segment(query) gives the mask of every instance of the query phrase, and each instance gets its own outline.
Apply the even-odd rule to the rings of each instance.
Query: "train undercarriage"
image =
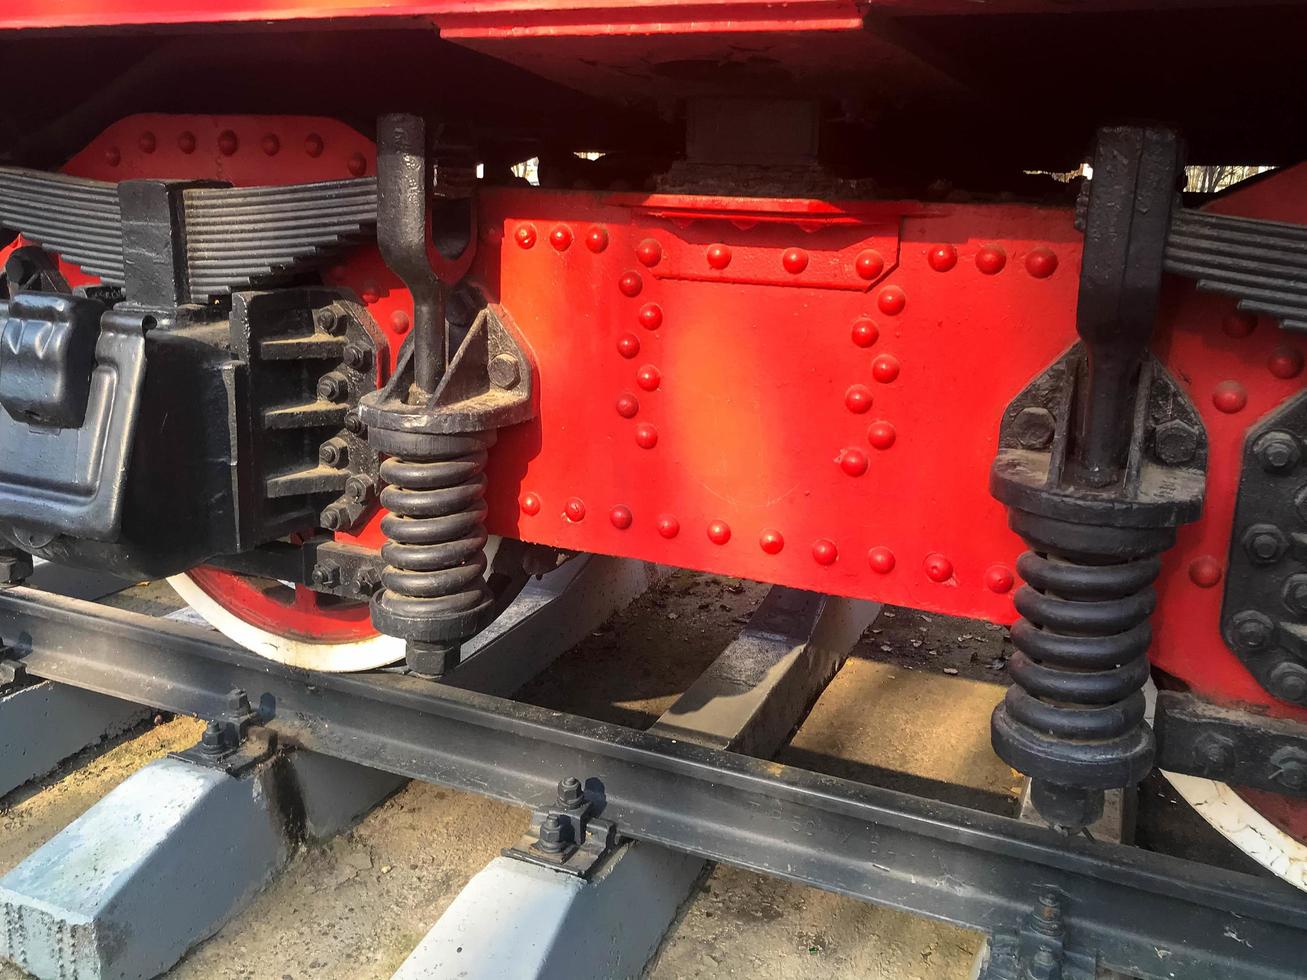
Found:
[[[989,976],[1080,976],[1096,962],[1142,976],[1301,976],[1307,913],[1307,446],[1307,154],[1289,51],[1307,24],[1295,5],[1150,4],[946,3],[482,3],[247,10],[216,0],[204,5],[74,3],[56,13],[0,2],[0,49],[17,76],[64,66],[0,113],[0,262],[0,638],[30,674],[221,720],[218,756],[240,755],[251,725],[301,747],[538,806],[565,771],[594,777],[617,832],[987,929],[1005,937]],[[1010,626],[1013,686],[991,719],[994,751],[1029,778],[1039,829],[685,746],[458,690],[465,649],[534,579],[588,555],[610,555]],[[1158,767],[1227,839],[1288,884],[1198,869],[1083,840],[1111,791],[1132,787]],[[182,641],[24,589],[36,559],[172,586],[232,643]],[[1197,187],[1197,168],[1237,164],[1248,179]],[[495,766],[514,750],[541,759],[538,778]],[[969,898],[930,868],[968,868]],[[569,856],[587,844],[579,821],[557,843]],[[786,827],[818,827],[795,860]],[[235,687],[254,699],[223,714],[221,696]]]

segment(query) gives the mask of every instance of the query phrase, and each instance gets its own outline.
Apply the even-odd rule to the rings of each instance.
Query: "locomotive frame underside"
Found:
[[[403,18],[363,8],[289,8],[161,10],[147,35],[114,3],[74,12],[76,33],[18,4],[0,11],[0,53],[17,77],[54,77],[1,109],[0,252],[0,582],[5,669],[216,721],[195,758],[235,775],[295,747],[533,807],[542,853],[600,857],[616,838],[644,840],[991,933],[990,978],[1092,976],[1099,966],[1142,977],[1301,976],[1307,919],[1304,889],[1086,838],[1109,790],[1133,786],[1154,767],[1232,785],[1277,831],[1307,842],[1307,453],[1307,158],[1294,46],[1304,19],[1293,5],[1099,4],[1074,16],[1016,0],[972,19],[954,4],[812,2],[695,4],[650,0],[628,14],[597,4],[412,4]],[[995,750],[1024,774],[1046,828],[459,689],[461,646],[490,624],[528,580],[581,553],[621,556],[1012,625],[1014,686],[992,719]],[[31,556],[134,577],[171,577],[276,640],[267,658],[207,633],[22,588]],[[1184,164],[1218,160],[1276,168],[1220,194],[1184,192]],[[1112,45],[1115,71],[1087,73],[1077,56]],[[509,166],[537,156],[543,187],[526,187]],[[575,774],[582,794],[564,807],[558,781]]]

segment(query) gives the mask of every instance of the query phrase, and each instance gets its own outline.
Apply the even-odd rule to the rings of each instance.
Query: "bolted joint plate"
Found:
[[[535,415],[532,365],[505,323],[508,314],[496,304],[482,305],[453,355],[432,399],[422,404],[409,404],[406,399],[413,381],[414,336],[410,334],[403,344],[395,372],[381,390],[363,397],[358,414],[371,434],[381,431],[438,435],[488,431],[528,420]]]
[[[1130,454],[1122,484],[1095,490],[1076,478],[1070,456],[1074,407],[1086,370],[1086,352],[1078,342],[1022,390],[1006,409],[1000,426],[999,451],[990,475],[991,495],[1011,508],[1054,521],[1111,528],[1171,528],[1196,520],[1202,513],[1208,455],[1206,432],[1198,412],[1170,373],[1151,354],[1141,371]]]

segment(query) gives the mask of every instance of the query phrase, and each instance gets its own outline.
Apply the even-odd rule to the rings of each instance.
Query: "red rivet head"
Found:
[[[638,318],[641,325],[648,330],[657,330],[661,325],[663,321],[663,312],[660,306],[655,303],[649,303],[642,306],[638,314]]]
[[[182,131],[177,138],[177,144],[180,151],[184,154],[190,154],[195,151],[197,144],[196,137],[189,131]]]
[[[867,438],[870,445],[879,450],[886,450],[893,446],[896,440],[896,430],[892,424],[883,420],[878,420],[868,427]]]
[[[261,142],[261,147],[264,153],[268,156],[274,156],[280,151],[280,141],[276,134],[265,134]]]
[[[804,271],[808,264],[808,255],[804,250],[797,248],[792,248],[785,251],[782,257],[782,264],[786,271],[792,274],[798,274]]]
[[[1227,414],[1233,414],[1242,410],[1247,405],[1247,393],[1245,389],[1238,381],[1228,380],[1217,385],[1212,396],[1214,406],[1220,411]]]
[[[707,536],[712,543],[719,545],[724,545],[730,540],[731,534],[731,529],[724,521],[716,520],[710,523],[707,528]]]
[[[105,151],[104,156],[105,161],[109,166],[114,167],[118,166],[121,161],[121,153],[117,147],[110,147]]]
[[[1303,372],[1304,360],[1302,353],[1295,348],[1288,346],[1281,346],[1274,349],[1269,356],[1267,363],[1268,370],[1276,377],[1282,379],[1293,379]]]
[[[570,521],[574,523],[582,521],[586,514],[586,508],[584,503],[580,498],[572,497],[565,504],[564,511],[565,517]]]
[[[641,423],[635,427],[635,440],[638,446],[644,449],[651,449],[655,447],[658,441],[658,433],[656,428],[652,424],[646,423]]]
[[[1052,276],[1058,267],[1058,259],[1056,255],[1051,249],[1044,247],[1037,247],[1028,253],[1025,260],[1025,266],[1028,274],[1037,279],[1046,279]]]
[[[573,236],[569,227],[565,225],[558,225],[550,233],[550,244],[558,251],[564,251],[569,248],[573,240]]]
[[[1006,252],[999,245],[985,245],[976,253],[976,266],[983,275],[995,275],[1002,271],[1006,264],[1007,259]]]
[[[627,333],[619,337],[617,341],[617,351],[624,358],[630,359],[635,357],[639,354],[641,347],[639,339],[633,334]]]
[[[858,347],[867,348],[875,344],[879,336],[879,329],[871,319],[861,318],[854,323],[851,333],[852,342]]]
[[[381,296],[380,288],[377,283],[369,281],[364,283],[360,296],[368,304],[377,303]]]
[[[537,240],[537,233],[535,227],[531,224],[525,223],[518,226],[514,233],[514,239],[519,246],[524,249],[529,249],[533,247]]]
[[[1002,564],[996,564],[987,569],[984,576],[984,581],[987,588],[998,594],[1004,594],[1010,591],[1014,584],[1014,577],[1012,571]]]
[[[760,533],[759,543],[760,547],[766,554],[773,555],[777,554],[784,548],[784,539],[782,535],[779,531],[772,529],[765,529]]]
[[[815,561],[819,564],[825,566],[833,564],[839,555],[835,543],[827,539],[819,539],[812,544],[812,554]]]
[[[362,177],[367,171],[367,160],[361,153],[355,152],[347,159],[347,168],[350,174],[356,177]]]
[[[854,414],[863,414],[871,408],[873,400],[871,391],[865,385],[853,385],[846,391],[845,402],[847,409]]]
[[[232,130],[225,130],[218,136],[217,145],[220,153],[226,156],[230,156],[235,154],[239,147],[239,141],[237,136]]]
[[[137,143],[139,150],[143,153],[150,154],[156,151],[157,143],[155,133],[148,131],[141,133]]]
[[[634,395],[627,393],[623,393],[618,398],[615,405],[617,413],[621,416],[629,419],[634,417],[638,414],[639,408],[639,404],[638,400]]]
[[[726,246],[722,244],[714,244],[709,247],[706,254],[708,265],[712,268],[719,271],[724,269],[730,264],[732,256],[730,249]]]
[[[900,373],[900,363],[894,356],[886,354],[882,354],[875,358],[872,364],[872,374],[875,380],[883,384],[888,384],[897,379]]]
[[[667,539],[675,538],[679,533],[680,527],[679,522],[673,515],[661,515],[656,522],[656,529],[661,536]]]
[[[953,576],[953,567],[950,561],[943,555],[936,553],[932,553],[926,557],[924,564],[925,573],[930,580],[939,583],[948,582]]]
[[[885,547],[874,547],[868,551],[868,563],[872,570],[879,574],[887,574],[894,569],[896,561],[892,551]]]
[[[409,330],[411,325],[409,316],[404,310],[395,310],[391,316],[391,324],[393,329],[400,334],[404,334]]]
[[[662,257],[662,247],[656,239],[645,239],[636,246],[636,255],[639,262],[647,267],[652,267],[658,264]]]
[[[610,511],[610,520],[613,526],[620,530],[624,530],[630,527],[633,521],[633,515],[628,507],[621,505],[616,505]]]
[[[637,384],[643,389],[647,391],[653,391],[659,388],[661,380],[661,375],[658,369],[652,365],[643,365],[637,373]]]
[[[585,239],[587,248],[593,253],[600,253],[606,250],[609,243],[609,236],[607,230],[598,226],[594,226],[589,229]]]
[[[856,449],[846,449],[839,457],[839,464],[844,473],[854,478],[865,474],[868,468],[868,460],[866,454]]]
[[[325,145],[323,140],[317,133],[311,133],[306,136],[304,143],[304,148],[305,152],[309,157],[314,158],[320,157],[324,150]]]
[[[637,272],[631,271],[622,275],[619,281],[618,286],[621,293],[628,297],[635,297],[642,291],[643,283],[642,278]]]
[[[540,498],[535,493],[525,493],[520,500],[520,508],[523,513],[529,516],[533,516],[539,513],[541,506]]]
[[[1223,575],[1223,569],[1219,562],[1211,556],[1204,555],[1193,560],[1189,565],[1188,572],[1191,582],[1201,588],[1211,588],[1219,584]]]
[[[1257,325],[1257,317],[1245,312],[1236,311],[1226,315],[1222,321],[1222,330],[1229,337],[1239,339],[1245,338],[1253,333]]]
[[[869,249],[859,253],[855,260],[855,268],[859,277],[868,281],[872,281],[880,277],[885,267],[884,259],[878,251]]]
[[[900,314],[906,306],[906,297],[904,291],[899,286],[888,286],[879,293],[877,300],[878,307],[885,315],[894,316]]]
[[[928,263],[933,270],[941,273],[949,271],[956,266],[958,255],[956,248],[948,243],[934,247],[928,254]]]

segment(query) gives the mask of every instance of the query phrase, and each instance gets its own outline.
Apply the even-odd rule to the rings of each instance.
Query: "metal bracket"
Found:
[[[1066,932],[1062,922],[1062,897],[1055,891],[1049,890],[1040,895],[1037,906],[1029,915],[1018,933],[996,933],[991,937],[989,959],[978,980],[1095,980],[1097,973],[1097,958],[1094,954],[1068,947]]]
[[[218,769],[232,776],[238,776],[272,757],[277,747],[276,734],[261,725],[265,719],[261,711],[253,707],[246,693],[239,689],[234,689],[228,694],[226,711],[210,721],[198,744],[181,752],[171,753],[170,757],[208,768]]]
[[[588,879],[618,844],[616,823],[593,816],[595,804],[586,798],[582,782],[572,776],[559,782],[557,799],[553,807],[534,811],[527,831],[515,846],[503,850],[502,855]]]

